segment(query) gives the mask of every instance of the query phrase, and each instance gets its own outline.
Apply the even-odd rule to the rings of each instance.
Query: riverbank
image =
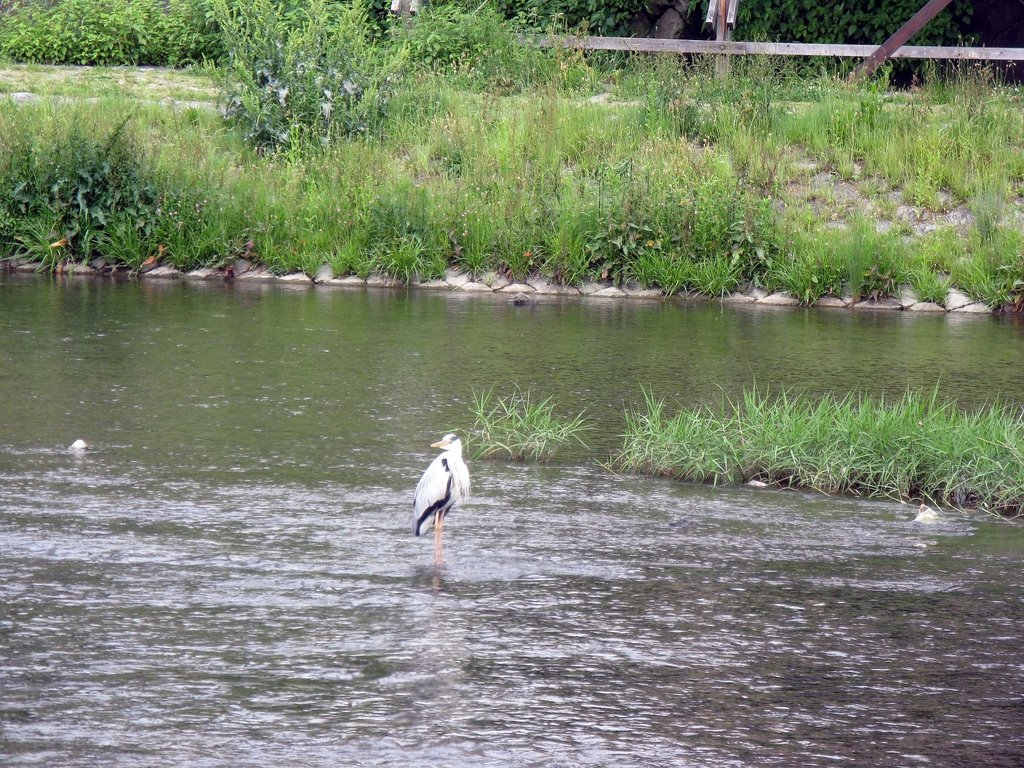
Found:
[[[1024,113],[1021,93],[976,76],[897,93],[784,70],[770,61],[739,63],[728,81],[710,79],[707,64],[645,59],[612,69],[575,55],[563,61],[562,75],[512,87],[472,81],[459,72],[409,74],[393,95],[382,135],[352,139],[321,151],[256,154],[220,118],[214,73],[146,69],[10,68],[0,71],[3,182],[19,193],[0,214],[0,260],[82,273],[97,267],[205,279],[269,279],[322,284],[415,285],[444,289],[617,297],[683,296],[749,303],[967,312],[1018,311],[1024,295]]]
[[[324,265],[312,276],[302,272],[275,274],[264,266],[240,260],[225,268],[204,267],[189,271],[182,271],[170,265],[154,264],[140,272],[130,272],[97,259],[93,264],[74,264],[61,267],[59,275],[75,279],[102,278],[156,280],[182,280],[188,282],[231,282],[329,289],[333,288],[410,289],[453,291],[469,294],[493,294],[506,297],[509,303],[526,304],[548,297],[562,297],[582,299],[629,300],[717,301],[723,304],[752,305],[767,307],[797,307],[802,305],[797,297],[783,291],[770,292],[757,286],[747,285],[738,290],[718,296],[709,296],[693,292],[682,292],[670,295],[658,288],[647,287],[635,282],[615,285],[608,281],[588,281],[576,287],[560,284],[543,275],[533,274],[518,282],[496,272],[476,276],[463,271],[448,268],[442,277],[423,282],[413,281],[407,283],[380,274],[363,278],[353,275],[336,276],[329,265]],[[943,305],[918,299],[911,285],[904,285],[896,297],[857,299],[851,296],[826,296],[813,304],[819,308],[882,311],[897,311],[982,316],[998,312],[983,302],[978,302],[956,289],[950,290]],[[24,274],[47,272],[43,262],[11,261],[6,264],[9,271]],[[1007,305],[1004,312],[1017,312],[1016,306]]]

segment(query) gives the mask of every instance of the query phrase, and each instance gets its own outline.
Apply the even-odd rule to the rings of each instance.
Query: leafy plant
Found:
[[[220,32],[212,16],[210,0],[124,0],[118,3],[107,0],[63,0],[58,3],[14,2],[0,16],[0,55],[22,62],[93,65],[124,65],[129,64],[178,66],[221,60],[223,53]]]
[[[902,244],[893,234],[876,232],[872,221],[859,217],[851,225],[849,231],[841,235],[836,247],[836,257],[840,263],[845,263],[851,292],[857,299],[877,299],[895,294],[907,277]]]
[[[792,250],[788,257],[776,260],[768,277],[769,282],[780,287],[799,299],[803,305],[812,305],[824,295],[841,295],[846,265],[839,263],[833,250],[823,246],[819,241],[801,237],[794,242]]]
[[[233,7],[225,0],[212,0],[230,53],[223,85],[227,117],[242,128],[246,140],[260,151],[278,151],[328,145],[337,138],[376,134],[381,130],[386,109],[402,60],[391,48],[370,45],[371,30],[366,6],[359,0],[343,6],[323,0],[311,0],[297,20],[287,17],[273,0],[261,0]]]

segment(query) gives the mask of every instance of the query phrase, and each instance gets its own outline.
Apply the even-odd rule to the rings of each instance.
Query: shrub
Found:
[[[0,54],[15,61],[86,65],[164,65],[177,66],[219,60],[223,55],[220,33],[213,19],[211,0],[64,0],[52,5],[20,2],[13,4],[6,14],[0,15]]]
[[[429,4],[408,28],[396,22],[392,27],[393,38],[406,49],[411,63],[430,70],[454,70],[477,87],[517,90],[540,81],[550,81],[555,72],[568,79],[575,68],[558,60],[559,53],[520,44],[516,38],[516,26],[505,19],[494,7],[486,2],[466,8],[455,2]]]
[[[229,62],[223,82],[228,118],[241,127],[246,140],[260,151],[295,149],[314,144],[326,145],[340,137],[379,132],[400,60],[389,48],[371,46],[369,17],[365,6],[359,1],[343,5],[322,0],[312,0],[297,20],[286,16],[273,0],[261,0],[231,8],[226,0],[213,0],[218,21],[224,30]]]
[[[11,109],[0,114],[0,129],[22,131],[32,139],[7,140],[0,164],[0,187],[11,191],[3,203],[1,220],[17,244],[14,254],[40,260],[50,269],[64,262],[86,260],[98,256],[136,269],[153,251],[174,252],[182,266],[208,256],[210,248],[196,248],[193,241],[206,225],[204,203],[160,176],[145,156],[127,116],[112,125],[93,125],[75,110],[68,110],[50,121],[44,131],[32,124],[33,116]],[[187,248],[182,247],[182,237],[190,242]]]

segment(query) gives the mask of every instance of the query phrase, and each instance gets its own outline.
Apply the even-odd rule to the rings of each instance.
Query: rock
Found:
[[[574,295],[578,296],[580,292],[577,288],[556,283],[545,277],[538,276],[530,279],[529,283],[533,288],[536,294],[541,295]]]
[[[233,274],[237,277],[247,273],[254,268],[252,263],[249,259],[243,258],[237,258],[232,266]]]
[[[448,269],[445,273],[445,281],[450,285],[454,287],[461,287],[472,280],[469,274],[453,269]]]
[[[449,290],[453,287],[448,282],[443,279],[432,279],[427,281],[418,283],[417,286],[421,288],[436,290]]]
[[[756,301],[759,305],[780,306],[796,306],[800,304],[799,299],[786,292],[776,292]]]
[[[147,278],[177,278],[181,276],[181,272],[177,268],[170,265],[161,264],[149,270],[145,273]]]
[[[482,282],[489,286],[490,289],[494,291],[500,290],[512,284],[511,280],[494,272],[489,272],[482,276]]]
[[[373,287],[387,287],[391,288],[396,287],[401,287],[407,284],[388,276],[375,273],[368,276],[365,281],[365,285]]]
[[[514,282],[497,290],[502,292],[520,294],[527,294],[534,293],[535,289],[531,285],[523,283]]]
[[[196,269],[184,274],[183,277],[192,280],[210,280],[222,277],[222,275],[218,270],[204,267]]]
[[[903,305],[899,300],[889,297],[884,297],[877,299],[866,299],[852,304],[852,308],[856,310],[903,310]]]
[[[950,311],[959,314],[991,314],[993,310],[986,304],[982,302],[973,302],[969,304]]]
[[[765,298],[769,295],[767,291],[759,286],[752,285],[744,292],[755,301],[759,301]]]
[[[647,287],[640,283],[634,280],[630,280],[621,286],[627,296],[631,298],[652,299],[661,299],[664,295],[663,291],[659,288]]]
[[[525,293],[517,293],[507,300],[507,303],[517,306],[526,306],[535,303],[535,299]]]
[[[488,293],[493,292],[492,288],[484,283],[475,281],[470,281],[463,284],[459,287],[460,290],[468,292],[484,292]]]
[[[901,286],[899,299],[904,309],[907,309],[918,303],[919,300],[915,292],[911,286],[907,285]]]
[[[815,306],[827,308],[846,308],[849,303],[842,298],[830,295],[820,297],[815,303]]]
[[[334,271],[330,264],[323,264],[318,269],[312,278],[313,282],[318,284],[334,278]]]
[[[346,275],[342,277],[335,277],[325,281],[321,284],[325,285],[349,287],[366,287],[366,280],[355,275]]]
[[[907,311],[916,312],[946,313],[946,309],[940,305],[930,302],[919,302],[907,308]]]
[[[237,280],[246,281],[268,281],[276,278],[266,267],[255,267],[246,270],[241,273],[235,272],[235,276]]]
[[[747,486],[757,488],[763,488],[770,487],[768,483],[758,480],[751,480],[746,483]]]
[[[676,39],[680,37],[685,27],[685,23],[683,18],[677,10],[670,8],[661,15],[654,24],[650,34],[651,37],[658,39]]]
[[[43,271],[43,263],[24,259],[26,260],[18,260],[14,266],[14,271],[20,273],[31,273]]]
[[[311,280],[307,274],[303,272],[295,272],[282,275],[277,278],[280,282],[290,284],[311,284]]]
[[[92,275],[96,273],[96,271],[91,265],[82,263],[68,262],[63,267],[64,274],[81,276],[88,275]]]
[[[709,298],[705,295],[692,291],[679,291],[671,296],[674,301],[683,302],[707,302]]]
[[[973,299],[968,296],[956,288],[951,288],[948,292],[945,304],[946,308],[951,311],[959,309],[973,303]]]
[[[725,294],[719,299],[721,303],[728,304],[747,304],[754,303],[755,301],[754,297],[747,293],[741,292],[735,292],[733,293]]]
[[[620,288],[613,286],[608,286],[588,295],[599,298],[619,298],[626,297],[627,294]]]
[[[608,287],[605,283],[586,280],[580,285],[578,289],[581,295],[586,296],[592,295]]]

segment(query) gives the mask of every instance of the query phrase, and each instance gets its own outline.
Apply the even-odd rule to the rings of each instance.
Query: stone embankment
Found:
[[[785,292],[769,292],[755,285],[720,297],[684,292],[668,297],[659,289],[629,283],[619,286],[606,282],[586,282],[578,286],[565,286],[537,274],[519,283],[494,272],[478,276],[452,269],[447,270],[444,278],[407,284],[401,281],[378,275],[363,278],[353,275],[336,277],[328,264],[323,266],[312,276],[301,272],[278,275],[263,266],[240,259],[227,269],[202,268],[184,272],[164,263],[145,269],[137,275],[142,279],[179,279],[189,281],[234,281],[240,284],[279,284],[296,286],[400,288],[410,287],[507,296],[510,303],[528,303],[535,298],[557,296],[605,299],[675,300],[684,301],[718,301],[724,304],[742,304],[770,307],[793,307],[801,305],[797,298]],[[910,286],[904,286],[899,296],[860,300],[850,297],[823,296],[813,306],[828,308],[847,308],[855,310],[882,310],[983,315],[1001,311],[1012,312],[1016,309],[1012,304],[996,310],[956,289],[950,289],[943,305],[918,300]],[[62,275],[85,277],[115,274],[129,276],[124,270],[111,271],[100,259],[90,265],[82,264],[69,265],[58,272]],[[42,265],[34,262],[15,262],[9,267],[17,272],[42,272]]]

